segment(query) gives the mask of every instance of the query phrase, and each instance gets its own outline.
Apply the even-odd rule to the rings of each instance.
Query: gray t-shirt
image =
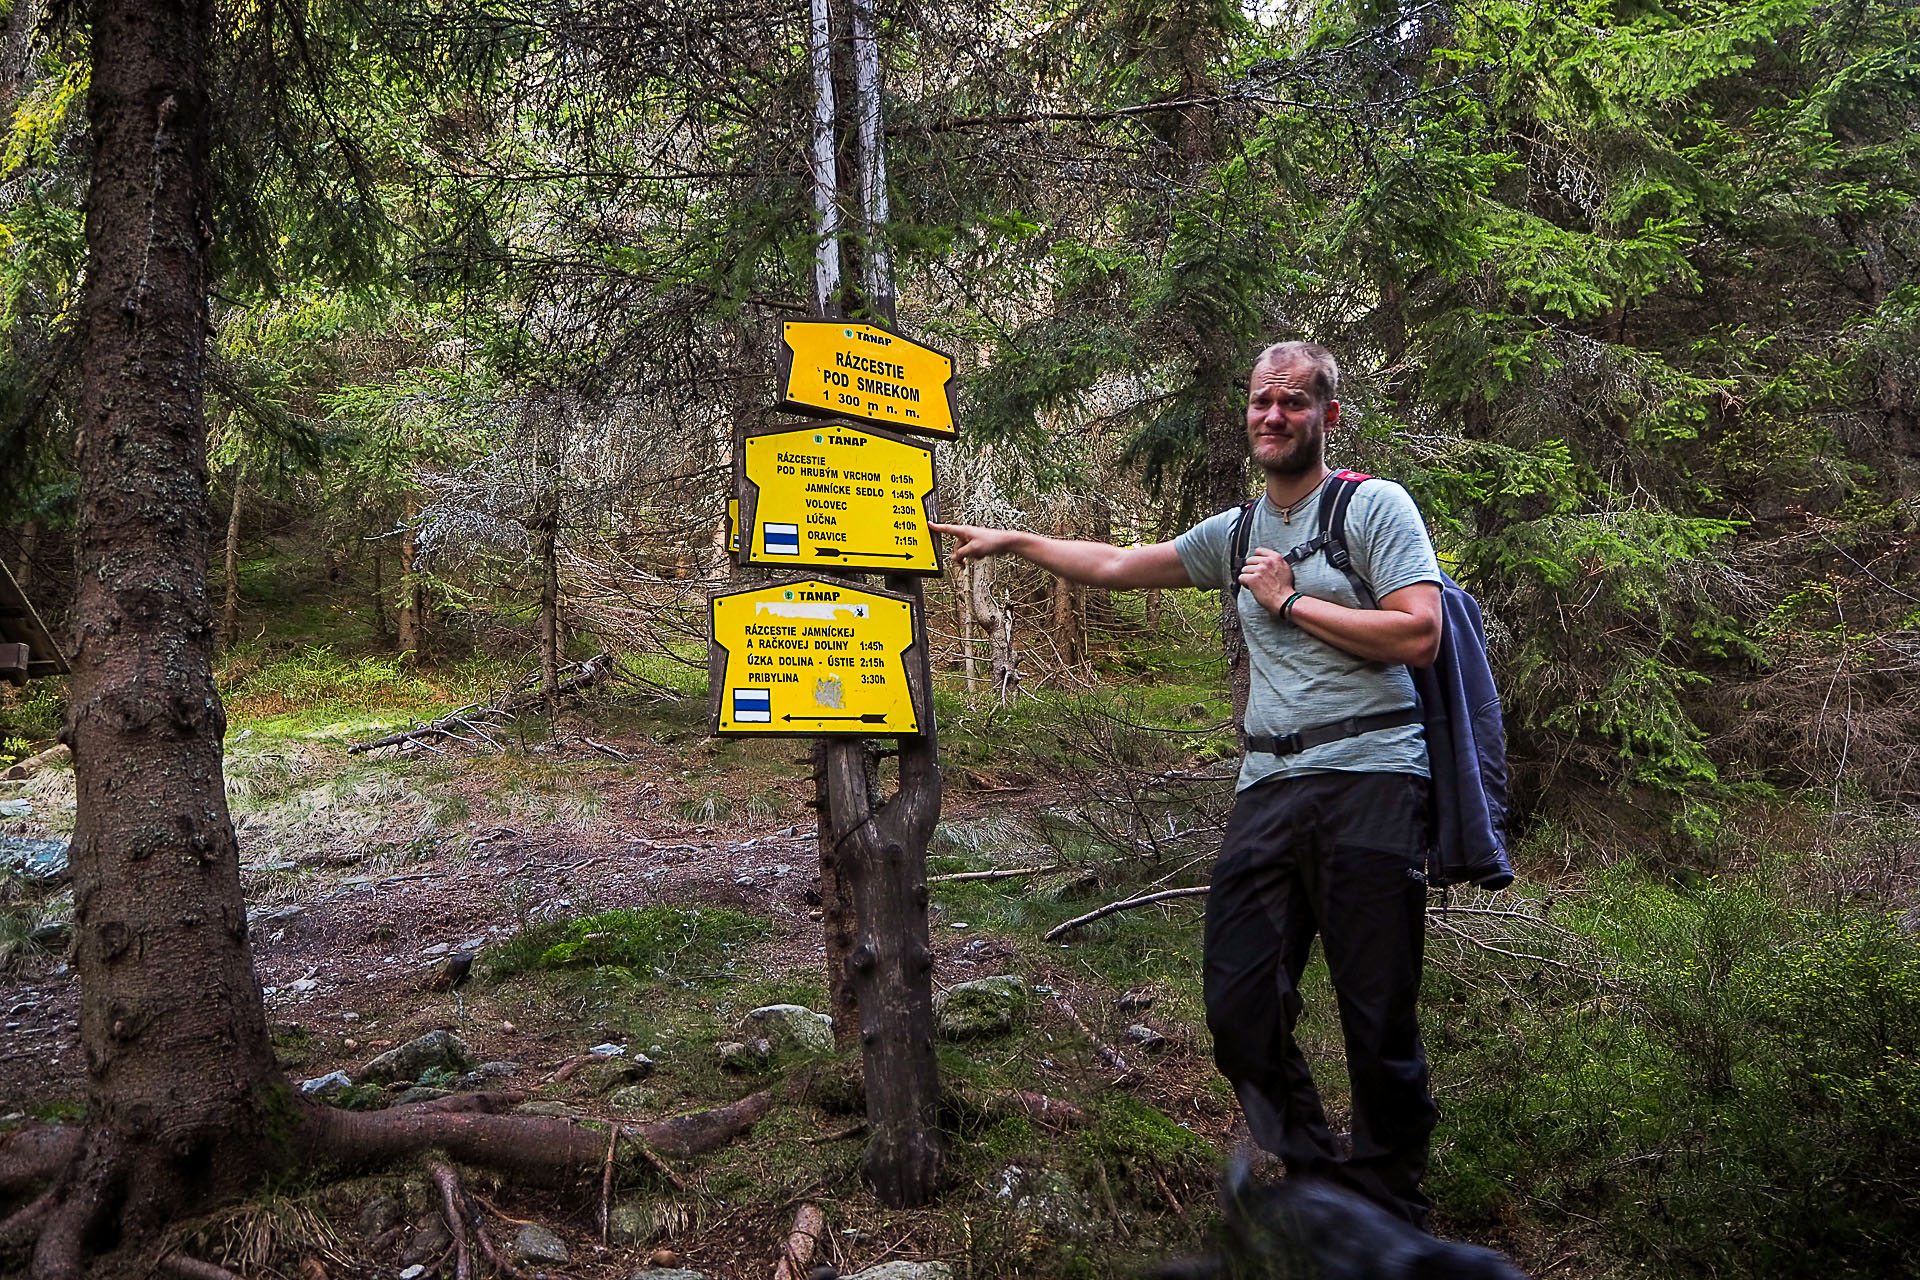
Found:
[[[1237,599],[1250,659],[1250,692],[1245,728],[1249,734],[1278,736],[1347,717],[1393,711],[1416,703],[1408,669],[1355,657],[1268,613],[1249,590],[1241,590]],[[1440,570],[1422,518],[1407,491],[1391,481],[1370,478],[1355,491],[1344,524],[1354,567],[1380,598],[1416,582],[1440,582]],[[1429,775],[1422,727],[1414,724],[1367,733],[1318,746],[1283,759],[1267,753],[1248,752],[1236,786],[1242,790],[1266,779],[1332,771],[1385,772]],[[1238,572],[1232,561],[1232,534],[1239,507],[1223,511],[1179,535],[1174,545],[1195,587],[1230,587]],[[1318,498],[1305,504],[1289,525],[1265,496],[1253,506],[1250,548],[1288,551],[1317,534]],[[1321,552],[1293,566],[1297,591],[1353,608],[1362,606],[1348,579]]]

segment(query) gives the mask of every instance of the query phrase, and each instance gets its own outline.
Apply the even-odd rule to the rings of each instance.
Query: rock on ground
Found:
[[[386,1084],[401,1081],[413,1082],[426,1070],[438,1068],[458,1074],[472,1069],[475,1060],[465,1043],[448,1031],[436,1030],[386,1052],[369,1061],[357,1074],[354,1082]]]
[[[737,1030],[743,1040],[765,1039],[774,1052],[795,1049],[810,1053],[829,1054],[834,1048],[831,1017],[798,1005],[785,1004],[759,1007],[744,1015]]]
[[[570,1261],[570,1252],[563,1240],[550,1230],[537,1224],[528,1224],[519,1231],[514,1243],[514,1252],[523,1262],[565,1265]]]
[[[951,1265],[942,1261],[924,1261],[894,1260],[857,1272],[845,1280],[952,1280],[954,1274]],[[648,1275],[659,1275],[655,1272]]]
[[[938,1033],[942,1038],[960,1040],[1002,1034],[1011,1030],[1016,1016],[1025,1005],[1028,989],[1027,979],[1017,975],[996,975],[959,984],[936,996],[934,1004]]]

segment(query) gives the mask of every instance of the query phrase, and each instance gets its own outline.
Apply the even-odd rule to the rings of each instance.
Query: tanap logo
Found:
[[[845,338],[851,339],[855,336],[854,331],[850,328],[843,330]]]
[[[814,437],[814,441],[816,444],[820,444],[824,443],[824,436],[820,434],[816,434]]]
[[[791,590],[786,590],[783,594],[783,599],[790,600],[794,599],[794,592]]]

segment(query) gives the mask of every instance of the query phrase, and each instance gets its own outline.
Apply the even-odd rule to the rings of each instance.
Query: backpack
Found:
[[[1508,840],[1507,770],[1502,712],[1487,656],[1482,613],[1473,597],[1442,571],[1442,635],[1438,654],[1430,668],[1410,668],[1428,748],[1432,799],[1428,880],[1437,889],[1467,882],[1492,891],[1506,887],[1515,878],[1506,852]],[[1346,575],[1365,608],[1378,608],[1374,593],[1352,564],[1344,530],[1346,514],[1356,489],[1371,476],[1340,470],[1329,481],[1318,504],[1318,534],[1284,554],[1290,566],[1323,552],[1332,566]],[[1232,535],[1233,593],[1239,594],[1238,572],[1249,552],[1254,501],[1242,506]]]

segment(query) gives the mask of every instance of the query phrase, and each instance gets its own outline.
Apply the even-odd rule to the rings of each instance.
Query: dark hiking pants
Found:
[[[1204,959],[1205,1002],[1218,1065],[1235,1088],[1255,1141],[1282,1159],[1290,1177],[1322,1177],[1342,1183],[1424,1229],[1429,1204],[1419,1189],[1436,1115],[1415,1013],[1424,944],[1426,780],[1407,774],[1338,772],[1270,780],[1239,792],[1207,902]],[[1343,1159],[1337,1150],[1308,1066],[1292,1034],[1302,1007],[1297,987],[1316,932],[1321,935],[1343,1028],[1352,1093],[1351,1152]]]

